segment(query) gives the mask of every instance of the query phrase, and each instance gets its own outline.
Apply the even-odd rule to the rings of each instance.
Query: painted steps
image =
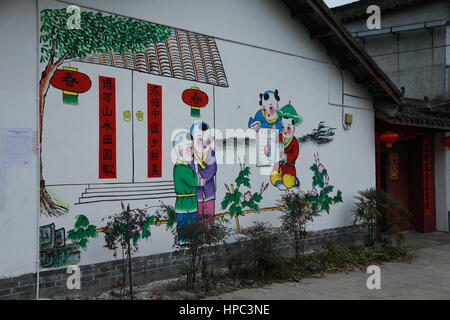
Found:
[[[90,184],[81,195],[77,204],[84,204],[100,202],[119,201],[142,200],[155,200],[171,198],[175,198],[175,194],[174,190],[173,181],[161,181],[157,182],[148,182],[126,183],[114,183],[94,184]]]

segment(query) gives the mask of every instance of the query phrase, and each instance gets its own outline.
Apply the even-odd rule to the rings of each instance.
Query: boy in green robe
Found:
[[[184,131],[177,134],[173,140],[173,145],[177,158],[173,171],[173,177],[176,196],[175,209],[177,224],[178,241],[180,245],[184,245],[186,240],[184,236],[183,229],[187,226],[196,222],[198,218],[198,209],[196,191],[198,186],[204,186],[206,180],[197,175],[189,165],[193,160],[193,140],[191,135],[187,132]]]

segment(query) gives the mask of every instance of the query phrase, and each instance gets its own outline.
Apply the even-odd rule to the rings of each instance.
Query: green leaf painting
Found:
[[[81,248],[85,249],[87,248],[88,238],[96,238],[97,236],[96,226],[90,224],[88,218],[83,215],[78,215],[75,222],[74,229],[69,230],[67,233],[67,239],[71,240],[75,243],[79,244]]]
[[[244,164],[241,164],[241,169],[238,175],[239,176],[235,179],[236,189],[233,183],[229,186],[225,184],[226,192],[225,196],[221,203],[222,209],[229,211],[231,217],[235,216],[244,215],[244,210],[249,209],[258,212],[259,208],[259,203],[263,200],[262,194],[268,188],[268,183],[261,185],[259,192],[252,193],[249,189],[251,188],[250,177],[251,173],[250,168]],[[243,186],[247,188],[245,192],[240,189]]]
[[[319,153],[314,154],[315,162],[310,168],[313,173],[312,184],[312,188],[307,194],[307,200],[310,202],[313,209],[317,209],[329,213],[332,204],[340,203],[343,202],[342,195],[342,191],[338,190],[335,196],[329,195],[334,191],[334,186],[330,185],[330,178],[326,169],[324,165],[320,162]]]
[[[41,11],[41,35],[39,40],[42,45],[41,50],[41,62],[43,63],[49,60],[52,53],[52,46],[55,45],[55,58],[59,58],[68,52],[68,58],[81,58],[93,53],[110,52],[129,52],[133,53],[145,50],[152,43],[166,40],[172,34],[172,28],[144,21],[116,15],[107,15],[97,12],[81,10],[81,19],[80,28],[76,29],[68,29],[67,22],[72,13],[66,11],[66,9],[46,9]]]

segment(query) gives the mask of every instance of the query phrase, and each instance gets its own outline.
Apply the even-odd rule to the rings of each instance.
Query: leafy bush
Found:
[[[314,218],[320,215],[320,210],[317,206],[313,206],[309,200],[309,195],[300,191],[299,193],[291,192],[287,192],[282,196],[280,204],[284,206],[282,210],[284,213],[281,218],[282,222],[281,228],[285,233],[293,238],[296,265],[300,262],[300,256],[304,254],[306,245],[305,240],[307,235],[306,226],[308,222],[312,222]]]
[[[122,249],[123,261],[123,286],[125,286],[126,271],[125,262],[128,261],[129,291],[130,299],[133,299],[132,270],[132,265],[131,260],[132,252],[138,252],[138,243],[140,239],[148,239],[151,235],[151,231],[150,227],[155,223],[155,216],[147,214],[147,209],[130,209],[129,205],[125,208],[122,203],[122,212],[107,217],[102,220],[106,222],[105,241],[105,247],[113,251],[114,258],[117,256],[117,251],[119,247]]]
[[[330,243],[325,245],[320,249],[316,250],[311,254],[307,256],[305,267],[302,271],[307,273],[312,271],[317,272],[333,272],[347,269],[355,267],[363,268],[373,264],[378,264],[389,261],[398,260],[404,260],[411,257],[405,247],[395,247],[386,242],[376,241],[369,246],[366,245],[362,246],[343,244]]]
[[[358,192],[358,196],[355,197],[356,201],[356,208],[354,211],[354,217],[353,224],[361,223],[367,226],[368,230],[368,234],[367,239],[370,245],[375,240],[385,241],[391,244],[394,239],[398,245],[404,239],[400,231],[410,226],[409,220],[412,216],[410,212],[402,206],[402,204],[388,193],[382,190],[374,188],[370,188]]]
[[[203,263],[203,268],[205,269],[206,260],[203,259],[203,255],[206,248],[209,247],[212,249],[216,246],[224,243],[230,232],[222,220],[216,220],[214,224],[209,224],[198,218],[194,223],[184,226],[179,233],[175,228],[172,232],[174,236],[174,247],[181,249],[186,249],[190,258],[189,260],[189,264],[184,271],[186,275],[186,284],[187,288],[194,288],[196,282],[200,264]],[[182,234],[184,242],[180,246],[179,235]]]
[[[238,250],[229,262],[229,267],[234,275],[241,275],[265,279],[267,277],[274,276],[275,271],[279,268],[282,262],[281,254],[278,249],[279,241],[282,235],[279,229],[262,222],[254,222],[252,226],[242,229],[237,232],[239,236],[237,243]]]

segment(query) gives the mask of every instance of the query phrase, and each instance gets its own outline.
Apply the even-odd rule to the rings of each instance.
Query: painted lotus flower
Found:
[[[248,192],[245,192],[243,198],[245,203],[246,202],[250,202],[250,201],[252,197],[252,195],[250,191],[246,191]]]

